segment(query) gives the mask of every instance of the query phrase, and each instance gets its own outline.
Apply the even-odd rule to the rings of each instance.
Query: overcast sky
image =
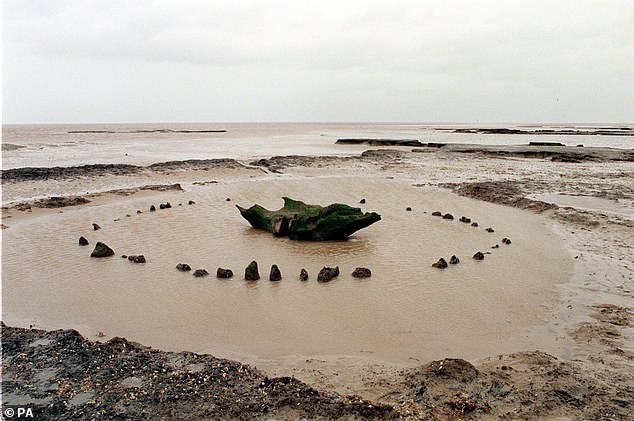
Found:
[[[97,0],[3,0],[3,123],[56,122],[201,122],[229,121],[414,122],[601,122],[634,123],[634,4],[632,0],[569,1],[551,0],[501,1],[453,0],[319,1]]]

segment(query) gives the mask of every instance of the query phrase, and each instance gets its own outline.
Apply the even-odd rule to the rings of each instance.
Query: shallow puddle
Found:
[[[628,200],[617,201],[591,196],[571,195],[551,193],[530,196],[536,199],[550,203],[554,203],[560,206],[568,206],[591,211],[600,211],[620,214],[634,216],[634,201]]]
[[[295,355],[353,355],[398,362],[450,355],[471,358],[529,348],[552,349],[555,339],[544,339],[545,324],[558,295],[556,284],[566,282],[572,270],[571,260],[544,219],[529,213],[382,178],[328,177],[226,182],[184,186],[186,192],[167,192],[151,196],[120,198],[114,202],[82,206],[13,224],[3,235],[3,320],[8,324],[49,328],[75,328],[92,339],[106,340],[116,335],[162,349],[204,352],[226,357],[255,356],[273,358]],[[320,205],[342,202],[381,214],[383,220],[354,234],[348,241],[314,242],[293,241],[250,228],[234,206],[258,203],[273,210],[282,206],[282,195]],[[316,283],[317,272],[323,266],[339,266],[342,275],[328,284]],[[88,257],[96,241],[102,241],[114,248],[116,255],[102,260]],[[257,282],[243,281],[244,269],[252,259],[258,262],[262,279]],[[174,269],[181,262],[210,271],[209,277],[197,278]],[[442,256],[447,260],[455,253],[462,262],[441,271],[430,266]],[[361,281],[350,274],[358,265],[372,269],[372,277]],[[284,279],[280,282],[267,281],[271,264],[278,264]],[[148,263],[137,265],[119,257],[123,254],[144,254]],[[231,268],[235,275],[233,279],[216,279],[216,268]],[[430,215],[435,209],[454,214],[453,222]],[[172,208],[149,213],[149,207],[170,200]],[[464,215],[479,223],[477,229],[457,220]],[[300,268],[307,268],[311,278],[306,282],[299,281]],[[482,262],[471,258],[476,251],[490,252]],[[82,234],[91,242],[87,248],[76,244]],[[501,244],[504,236],[513,239],[510,245]],[[93,221],[103,228],[93,232]]]

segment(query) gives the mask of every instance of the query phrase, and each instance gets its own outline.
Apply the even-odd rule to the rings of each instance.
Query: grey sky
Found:
[[[171,0],[103,1],[5,0],[3,14],[3,123],[56,122],[299,121],[462,122],[634,122],[634,4],[633,0],[572,1],[463,1],[459,0],[407,1],[183,1]]]

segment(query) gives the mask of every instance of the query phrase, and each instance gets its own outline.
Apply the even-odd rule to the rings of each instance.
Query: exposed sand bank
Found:
[[[6,327],[2,325],[4,408],[27,407],[40,419],[76,418],[91,415],[102,419],[162,417],[181,418],[289,419],[462,419],[474,417],[481,419],[628,419],[632,396],[630,383],[631,375],[610,370],[597,370],[576,362],[567,362],[539,351],[523,352],[489,358],[475,366],[461,359],[445,359],[430,362],[411,369],[399,370],[376,364],[339,365],[335,371],[331,362],[324,371],[321,361],[312,360],[312,382],[320,385],[317,390],[294,377],[268,377],[256,368],[240,363],[204,355],[158,351],[118,338],[102,343],[87,341],[73,330],[51,332]],[[341,374],[365,387],[363,395],[374,397],[372,401],[349,395],[325,391],[333,388],[329,381]],[[629,317],[620,319],[621,325],[631,322]]]
[[[144,300],[171,305],[175,301],[201,303],[198,314],[215,310],[201,300],[211,283],[216,290],[242,294],[236,305],[251,294],[257,314],[266,314],[281,294],[289,294],[304,310],[313,304],[301,301],[307,294],[324,293],[312,283],[304,289],[295,277],[305,262],[312,276],[321,265],[342,262],[346,276],[328,287],[343,304],[352,301],[364,308],[377,309],[394,294],[386,284],[395,265],[398,278],[410,279],[414,274],[406,272],[413,264],[422,283],[407,282],[399,287],[427,288],[428,293],[412,294],[415,305],[405,299],[391,314],[361,313],[360,325],[342,326],[341,320],[352,320],[359,314],[336,314],[337,304],[309,295],[334,308],[331,321],[315,326],[315,333],[337,333],[338,340],[295,345],[320,347],[321,356],[311,356],[311,350],[271,352],[262,348],[234,352],[242,361],[252,363],[275,376],[292,375],[318,388],[356,394],[397,405],[399,411],[439,417],[462,414],[514,418],[553,417],[622,419],[630,410],[634,377],[631,315],[633,278],[631,205],[634,195],[632,162],[566,162],[487,154],[459,154],[440,149],[427,154],[404,151],[376,151],[349,158],[280,157],[249,163],[252,167],[216,174],[214,169],[154,173],[150,176],[106,179],[130,186],[168,182],[181,184],[185,192],[147,192],[126,197],[107,194],[87,204],[58,210],[3,210],[3,247],[7,247],[6,237],[27,243],[34,233],[55,243],[63,255],[55,264],[71,272],[71,284],[84,277],[86,289],[95,290],[95,281],[114,270],[114,278],[104,284],[111,287],[126,282],[145,294]],[[284,253],[266,246],[274,239],[265,233],[252,233],[234,218],[233,202],[280,207],[279,197],[290,190],[308,201],[343,201],[353,204],[364,196],[368,201],[364,208],[385,213],[384,221],[359,233],[349,244],[332,246],[327,251],[299,249],[284,239]],[[104,229],[93,234],[110,235],[130,252],[154,251],[159,256],[177,256],[185,240],[190,248],[181,257],[202,256],[197,265],[232,266],[238,277],[224,284],[211,276],[196,286],[196,296],[182,292],[167,298],[155,294],[162,289],[173,289],[175,282],[162,281],[159,275],[182,259],[139,267],[116,257],[104,272],[102,263],[90,262],[75,273],[67,266],[86,259],[75,244],[78,236],[90,228],[89,222],[99,222]],[[264,279],[254,288],[246,288],[240,272],[252,257],[232,255],[230,251],[252,246],[265,274],[272,263],[279,263],[285,277],[280,288],[271,288]],[[468,381],[431,378],[428,369],[414,367],[446,356],[470,359],[481,374]],[[625,211],[549,203],[545,194],[574,194],[617,202]],[[135,307],[132,301],[118,309],[98,301],[98,293],[93,303],[108,308],[98,319],[111,322],[125,333],[103,331],[105,335],[135,335],[133,327],[116,319]],[[458,268],[465,273],[442,272],[445,283],[429,265],[441,256],[449,257],[458,248],[466,257]],[[134,214],[136,208],[182,196],[183,205],[160,215]],[[20,262],[3,252],[3,272],[14,270],[12,277],[43,278],[45,266],[32,268],[26,276],[19,275]],[[363,329],[366,339],[387,334],[379,330],[394,317],[399,320],[385,344],[375,343],[373,349],[351,333]],[[98,189],[102,180],[80,177],[64,182],[64,194],[80,194],[88,184]],[[477,230],[455,220],[450,222],[429,216],[436,209],[470,217],[481,222]],[[4,322],[25,326],[41,311],[26,303],[21,317],[3,311]],[[169,231],[189,217],[192,224],[202,217],[222,222],[189,232]],[[348,275],[359,264],[373,268],[373,278],[357,284]],[[473,262],[467,253],[476,247],[494,253],[481,262]],[[71,326],[93,337],[100,329],[76,319]],[[196,350],[197,338],[184,346],[182,337],[164,348]],[[306,325],[298,318],[297,330],[282,339],[292,345]],[[350,340],[358,350],[355,354],[332,351]],[[448,194],[444,188],[501,205],[484,203]],[[514,240],[507,248],[487,249],[504,236]],[[158,338],[152,331],[136,339],[153,346]],[[537,270],[554,270],[560,275],[533,272],[542,259],[552,263]],[[162,247],[143,241],[149,232],[159,236]],[[442,343],[428,344],[420,334],[435,333]],[[3,182],[3,189],[25,189],[24,182]],[[455,308],[477,317],[452,320]],[[65,327],[51,322],[50,313],[38,327]],[[216,235],[223,233],[212,245],[202,240],[206,235]],[[420,313],[402,316],[405,303]],[[514,353],[538,349],[553,354],[556,358],[537,353]],[[173,323],[172,314],[162,314],[159,323]],[[9,300],[4,289],[5,302],[20,303],[19,292]],[[131,271],[141,274],[140,282],[129,280]],[[231,242],[241,236],[249,241],[239,246]],[[489,224],[497,230],[493,235],[482,231]],[[414,238],[413,243],[397,244],[399,238]],[[187,327],[173,326],[177,338]],[[159,316],[161,308],[142,309]],[[350,176],[364,172],[366,182]],[[143,281],[143,271],[156,274]],[[472,289],[459,288],[474,280]],[[565,260],[564,269],[552,261]],[[47,182],[32,185],[44,190]],[[191,196],[197,205],[185,205]],[[481,279],[473,275],[484,267]],[[194,283],[190,275],[181,282]],[[438,242],[425,242],[429,235]],[[486,357],[511,352],[504,357]],[[399,343],[403,326],[407,331]],[[286,315],[275,322],[287,322]],[[445,297],[435,302],[429,297]],[[467,366],[457,371],[471,372]]]

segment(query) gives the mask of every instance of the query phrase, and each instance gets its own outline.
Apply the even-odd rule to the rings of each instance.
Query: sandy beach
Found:
[[[526,146],[528,140],[481,144],[446,142],[414,148],[402,146],[337,145],[338,128],[324,127],[302,132],[308,141],[291,156],[257,150],[247,158],[248,143],[238,154],[202,159],[183,153],[170,160],[156,160],[120,146],[117,159],[80,167],[87,145],[75,145],[80,154],[61,167],[22,164],[27,158],[37,163],[37,147],[31,144],[21,150],[19,137],[3,145],[2,202],[2,311],[3,329],[3,400],[8,405],[30,404],[49,417],[86,413],[143,417],[140,401],[168,417],[180,405],[196,406],[210,395],[191,393],[182,401],[171,393],[180,383],[171,382],[168,401],[137,393],[155,387],[141,365],[110,378],[112,394],[95,386],[98,369],[84,379],[71,376],[69,367],[50,358],[82,347],[99,359],[158,358],[171,376],[199,376],[215,364],[236,368],[230,376],[232,390],[247,390],[245,384],[284,384],[276,400],[245,392],[254,404],[241,407],[229,402],[228,389],[214,390],[218,405],[195,414],[203,418],[305,418],[556,419],[629,419],[634,401],[634,343],[632,339],[632,303],[634,283],[634,155],[631,150],[599,146]],[[251,228],[234,205],[281,208],[283,195],[318,205],[342,203],[381,214],[381,221],[353,234],[347,241],[300,242]],[[330,283],[316,283],[317,274],[323,266],[339,266],[342,275]],[[88,257],[98,240],[111,246],[116,255],[101,260]],[[255,259],[263,279],[257,282],[244,281],[244,268]],[[201,279],[175,268],[180,262],[211,273]],[[430,265],[456,254],[461,263],[440,270]],[[350,276],[355,267],[370,267],[373,276],[361,280]],[[355,133],[366,138],[391,134],[387,127]],[[282,282],[269,282],[268,273],[274,263],[282,271]],[[233,269],[233,279],[216,279],[218,267]],[[144,254],[147,263],[135,264],[119,256]],[[570,142],[589,143],[597,134],[575,137]],[[434,211],[453,214],[453,220],[432,216]],[[302,267],[310,273],[308,282],[298,280]],[[410,127],[390,137],[408,138]],[[88,240],[89,246],[77,245],[80,235]],[[112,396],[129,406],[111,405]],[[223,136],[215,131],[194,136]],[[464,215],[477,224],[459,222]],[[485,260],[471,258],[479,250]],[[56,330],[76,330],[80,336]],[[92,132],[72,136],[101,136]],[[185,365],[173,361],[189,357]]]

